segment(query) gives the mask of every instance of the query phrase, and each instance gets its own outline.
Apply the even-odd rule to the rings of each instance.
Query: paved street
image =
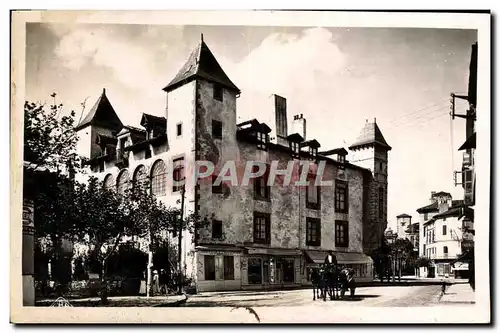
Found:
[[[182,306],[193,307],[208,307],[227,306],[231,307],[240,306],[294,306],[313,305],[330,307],[333,306],[360,306],[393,307],[431,306],[438,305],[441,292],[441,287],[437,285],[428,285],[424,286],[398,286],[376,287],[363,287],[356,289],[356,296],[352,299],[346,295],[345,300],[332,301],[312,300],[312,289],[260,292],[255,291],[249,292],[223,292],[205,293],[189,296],[188,301]]]

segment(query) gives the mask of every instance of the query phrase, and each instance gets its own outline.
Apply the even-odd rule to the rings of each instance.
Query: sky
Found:
[[[453,171],[461,168],[462,155],[457,149],[465,139],[465,120],[451,120],[449,115],[450,93],[465,93],[467,89],[471,45],[477,41],[477,32],[473,30],[386,28],[278,27],[236,26],[183,26],[87,24],[73,25],[29,23],[27,27],[26,52],[26,100],[52,103],[51,93],[57,92],[56,101],[64,104],[66,111],[75,110],[78,119],[89,111],[105,87],[109,99],[124,124],[138,126],[142,112],[165,117],[166,94],[162,90],[176,74],[200,40],[200,33],[226,73],[242,92],[237,102],[238,121],[256,118],[269,124],[274,111],[268,103],[268,95],[275,93],[287,98],[289,124],[295,114],[302,113],[307,120],[307,139],[318,139],[322,150],[349,146],[357,137],[367,119],[375,119],[391,149],[389,153],[388,176],[388,220],[390,228],[395,229],[396,216],[405,212],[418,221],[417,209],[429,203],[430,191],[447,191],[456,199],[463,198],[463,190],[453,185]],[[465,113],[465,103],[457,103],[457,112]]]

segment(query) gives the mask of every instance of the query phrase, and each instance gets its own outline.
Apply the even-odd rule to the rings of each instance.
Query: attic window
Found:
[[[214,83],[213,86],[213,97],[214,99],[219,101],[223,101],[223,89],[221,85],[216,83]]]
[[[292,157],[295,158],[299,158],[300,150],[300,145],[299,143],[294,141],[290,141],[290,147],[292,151]]]
[[[268,134],[261,132],[257,132],[257,149],[263,150],[267,150],[268,142],[269,142],[269,138]]]
[[[315,147],[309,147],[309,151],[311,160],[315,160],[317,156],[318,149]]]
[[[148,139],[153,139],[154,137],[154,130],[153,128],[149,128],[147,133],[148,135]]]

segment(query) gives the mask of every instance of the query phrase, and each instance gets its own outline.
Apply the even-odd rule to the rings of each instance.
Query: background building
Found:
[[[407,228],[411,225],[411,221],[412,217],[409,215],[404,213],[397,216],[397,229],[396,231],[398,238],[403,238],[401,239],[409,238],[407,232],[406,233]]]
[[[470,209],[464,208],[462,200],[452,200],[452,196],[448,193],[444,192],[432,192],[431,197],[431,204],[417,210],[420,214],[420,247],[419,256],[430,258],[431,264],[427,267],[420,267],[420,275],[432,277],[437,276],[463,276],[464,267],[461,263],[457,261],[463,253],[462,248],[465,243],[469,242],[469,237],[463,233],[463,226],[465,222],[472,213]]]

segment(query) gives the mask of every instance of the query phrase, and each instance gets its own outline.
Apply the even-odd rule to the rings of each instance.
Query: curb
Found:
[[[184,298],[176,301],[174,302],[166,303],[162,303],[152,306],[155,307],[177,307],[182,305],[186,303],[188,299],[188,296],[185,294],[183,294]]]

